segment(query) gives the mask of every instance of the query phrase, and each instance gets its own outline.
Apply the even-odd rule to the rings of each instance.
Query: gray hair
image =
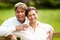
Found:
[[[27,9],[27,5],[25,3],[19,2],[15,4],[14,9],[14,10],[18,9],[16,8],[19,7],[25,10]]]

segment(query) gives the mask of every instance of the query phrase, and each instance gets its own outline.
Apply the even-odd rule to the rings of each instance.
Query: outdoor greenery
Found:
[[[38,16],[39,14],[38,20],[41,22],[50,24],[54,29],[55,32],[60,32],[60,9],[38,9]],[[3,10],[4,9],[0,10],[0,25],[6,20],[14,16],[15,14],[14,15],[14,10],[12,9],[5,9]],[[54,40],[59,40],[60,38],[54,38]]]
[[[38,17],[39,15],[38,19],[40,22],[47,23],[51,25],[54,29],[54,32],[60,32],[60,0],[0,0],[0,25],[6,20],[16,15],[15,14],[15,13],[13,8],[15,3],[16,4],[18,2],[23,2],[27,4],[27,6],[33,6],[37,8],[38,10]],[[60,38],[53,38],[53,40],[60,40]]]
[[[41,22],[47,23],[53,26],[55,30],[55,32],[60,32],[60,9],[38,9],[38,12],[39,16],[38,20]],[[14,16],[14,10],[12,9],[5,9],[3,10],[4,9],[0,10],[0,24],[4,23],[2,22],[9,18]]]
[[[27,4],[29,6],[35,6],[37,8],[54,8],[52,9],[56,8],[60,8],[60,0],[0,0],[0,8],[12,8],[13,7],[15,3],[19,2],[23,2]]]

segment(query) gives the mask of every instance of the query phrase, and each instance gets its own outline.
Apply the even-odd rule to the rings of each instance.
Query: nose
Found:
[[[21,11],[19,14],[20,15],[22,15]]]
[[[34,18],[34,16],[31,17]]]

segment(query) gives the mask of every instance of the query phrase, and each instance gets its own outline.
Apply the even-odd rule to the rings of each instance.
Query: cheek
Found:
[[[36,18],[38,18],[38,15],[36,15]]]
[[[31,20],[31,17],[26,17],[30,20]]]
[[[33,17],[36,19],[38,19],[38,16],[36,15]]]
[[[34,17],[37,19],[38,19],[38,16]]]
[[[26,13],[22,14],[25,15],[25,14]]]
[[[22,16],[25,16],[25,13],[22,13]]]
[[[20,17],[19,16],[18,12],[16,15],[15,13],[16,17]]]

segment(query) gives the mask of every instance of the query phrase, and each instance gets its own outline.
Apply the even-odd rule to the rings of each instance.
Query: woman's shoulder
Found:
[[[51,30],[55,29],[49,24],[38,22],[40,27],[42,27],[48,29],[53,29]]]

